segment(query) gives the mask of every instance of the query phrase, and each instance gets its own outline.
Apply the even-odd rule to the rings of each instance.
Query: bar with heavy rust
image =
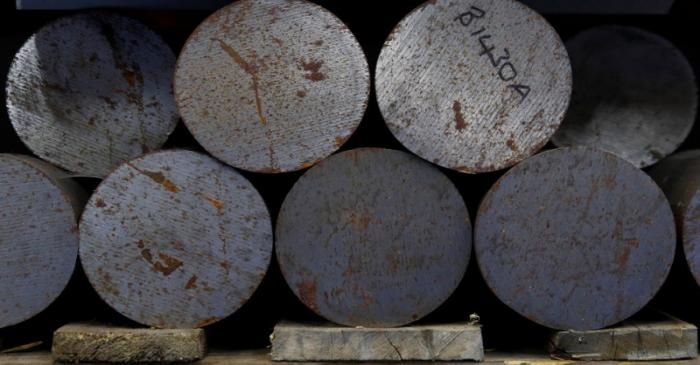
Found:
[[[158,35],[136,20],[105,12],[94,12],[60,18],[46,25],[30,37],[16,54],[8,74],[7,91],[7,108],[12,125],[26,146],[41,158],[77,174],[102,178],[120,163],[144,153],[161,147],[176,125],[178,118],[171,87],[175,58],[174,53]]]
[[[149,154],[122,164],[100,184],[88,202],[80,224],[80,259],[91,284],[106,303],[123,315],[140,323],[160,328],[179,328],[202,327],[224,318],[240,308],[254,292],[266,273],[272,253],[272,226],[266,205],[252,184],[233,169],[203,154],[181,150],[172,150]]]
[[[0,311],[0,328],[17,324],[34,316],[50,305],[64,289],[73,273],[78,254],[78,244],[77,221],[86,197],[81,188],[67,177],[66,173],[57,168],[35,158],[9,154],[0,154],[0,226]]]
[[[678,234],[688,266],[696,282],[700,283],[700,150],[687,150],[664,159],[652,168],[649,172],[665,193],[674,212]]]
[[[276,256],[284,277],[294,293],[309,309],[331,321],[347,326],[390,327],[411,323],[430,313],[449,297],[461,280],[469,261],[471,246],[471,225],[465,204],[451,181],[433,166],[403,152],[377,148],[360,148],[336,154],[307,171],[297,182],[284,200],[276,226]]]
[[[689,134],[696,118],[698,92],[692,67],[681,51],[667,40],[655,34],[635,27],[619,26],[601,26],[581,32],[565,43],[571,60],[573,76],[573,89],[571,105],[564,121],[552,139],[557,146],[569,146],[584,145],[603,149],[621,156],[638,167],[650,166],[676,150]]]
[[[544,18],[515,0],[457,2],[447,0],[428,1],[406,16],[394,29],[385,42],[377,63],[375,84],[378,104],[389,129],[405,147],[422,158],[444,167],[467,173],[489,172],[506,168],[537,152],[549,139],[563,119],[569,101],[571,86],[571,71],[566,51],[558,35]]]
[[[500,300],[523,316],[542,325],[556,329],[588,330],[601,328],[620,322],[640,310],[657,292],[667,277],[674,257],[675,233],[672,211],[663,193],[650,177],[626,161],[610,153],[583,147],[550,150],[532,157],[517,165],[500,178],[483,199],[477,214],[474,242],[476,258],[485,281]]]
[[[189,38],[178,58],[174,86],[178,108],[186,125],[197,140],[209,153],[232,166],[255,172],[276,173],[304,169],[326,157],[345,143],[359,125],[368,102],[370,83],[367,61],[359,44],[346,25],[324,8],[306,1],[261,0],[241,0],[219,10],[202,22]]]

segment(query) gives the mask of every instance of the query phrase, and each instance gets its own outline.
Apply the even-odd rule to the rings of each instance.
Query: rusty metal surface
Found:
[[[208,152],[230,165],[251,171],[272,173],[296,170],[308,167],[331,154],[347,140],[359,124],[366,108],[370,85],[367,61],[359,44],[347,27],[335,16],[323,8],[308,1],[260,0],[241,0],[219,10],[198,26],[185,45],[178,59],[175,77],[175,95],[178,108],[188,129]]]
[[[188,151],[164,151],[146,155],[125,163],[103,181],[88,202],[80,223],[80,258],[89,280],[101,297],[118,312],[138,322],[156,327],[184,328],[205,326],[231,314],[249,299],[266,273],[272,253],[272,227],[267,207],[253,185],[233,169],[205,155]]]
[[[624,320],[642,308],[658,290],[667,276],[674,256],[675,234],[672,211],[660,188],[645,174],[624,160],[612,154],[587,147],[557,149],[541,153],[513,167],[489,191],[480,205],[475,226],[475,254],[483,276],[492,291],[507,305],[530,320],[552,328],[584,330],[601,328]]]
[[[514,0],[478,0],[470,1],[436,0],[427,2],[406,16],[394,29],[385,43],[377,63],[375,87],[380,110],[390,130],[404,146],[419,156],[441,166],[467,173],[488,172],[508,167],[536,152],[545,144],[560,124],[568,105],[571,87],[571,72],[566,51],[556,32],[540,15]]]
[[[331,321],[349,326],[386,327],[404,325],[419,319],[437,308],[455,289],[465,272],[469,260],[471,247],[471,227],[466,206],[454,185],[439,170],[409,154],[393,150],[374,148],[362,148],[339,153],[313,167],[298,180],[282,204],[276,227],[276,255],[283,275],[294,293],[311,310]]]
[[[661,161],[652,168],[649,173],[664,191],[673,209],[678,233],[682,243],[686,261],[695,280],[700,284],[700,150],[688,150],[671,156]]]
[[[78,215],[79,187],[66,178],[65,173],[36,159],[24,156],[0,154],[0,294],[0,328],[19,323],[37,314],[49,306],[64,289],[73,273],[78,253],[77,213]]]
[[[564,121],[552,140],[558,146],[584,145],[603,149],[621,156],[638,167],[643,167],[651,165],[673,152],[687,137],[695,121],[698,92],[692,67],[681,52],[668,41],[655,34],[634,27],[618,26],[602,26],[583,31],[566,42],[573,70],[574,86],[570,108]]]
[[[104,12],[96,12],[61,18],[46,25],[33,35],[16,54],[8,75],[7,90],[7,104],[9,116],[15,129],[22,140],[35,154],[44,159],[80,175],[103,177],[120,163],[161,146],[175,127],[178,119],[171,87],[175,56],[161,38],[142,24],[132,19]]]

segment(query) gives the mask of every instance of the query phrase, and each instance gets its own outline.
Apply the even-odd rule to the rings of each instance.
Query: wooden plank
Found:
[[[467,360],[482,361],[484,353],[480,327],[466,324],[454,324],[411,326],[395,328],[371,328],[347,327],[328,324],[317,325],[282,322],[276,326],[272,336],[272,347],[271,356],[274,361],[412,361],[417,360],[440,361],[450,361]]]
[[[328,362],[279,362],[271,360],[270,351],[265,349],[245,350],[231,351],[213,350],[202,360],[198,361],[196,365],[319,365],[328,364]],[[508,352],[486,352],[484,360],[479,364],[490,365],[618,365],[630,365],[630,362],[606,361],[589,361],[555,360],[551,359],[548,354],[540,353]],[[55,365],[50,352],[33,352],[29,353],[0,355],[0,365]],[[700,359],[690,359],[688,360],[656,361],[648,361],[639,365],[700,365]],[[377,365],[386,364],[386,362],[366,361],[368,362],[333,362],[333,364],[342,365],[372,364]],[[468,364],[475,364],[475,361],[447,361],[438,363],[441,365]],[[76,365],[91,365],[86,363],[76,363]]]
[[[200,329],[159,329],[116,327],[91,323],[67,324],[54,332],[52,351],[53,358],[57,361],[73,363],[82,362],[104,362],[127,363],[158,362],[184,362],[202,359],[206,354],[206,340],[204,330]]]
[[[555,332],[550,338],[550,351],[553,356],[578,360],[670,360],[694,358],[698,355],[697,327],[686,322],[670,318],[658,321],[629,321],[613,327],[598,330],[582,331],[569,330]]]

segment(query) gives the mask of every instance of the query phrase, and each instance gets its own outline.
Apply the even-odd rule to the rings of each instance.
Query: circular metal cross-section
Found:
[[[267,270],[272,252],[272,229],[269,213],[262,199],[251,183],[233,169],[205,155],[188,151],[165,151],[147,155],[125,163],[103,181],[90,199],[81,220],[80,233],[80,258],[89,280],[101,297],[114,309],[137,322],[156,327],[184,328],[205,326],[231,314],[247,301],[262,280]]]
[[[65,173],[37,159],[18,155],[0,154],[0,293],[0,328],[17,324],[39,313],[51,304],[64,289],[73,273],[78,253],[77,219],[83,194],[76,184],[65,178]]]
[[[585,145],[606,150],[624,158],[638,167],[645,167],[653,164],[674,151],[687,137],[695,120],[697,105],[697,88],[692,68],[682,53],[668,41],[656,35],[637,28],[617,26],[603,26],[583,31],[565,43],[572,62],[574,85],[570,108],[564,121],[551,141],[560,146]]]
[[[178,119],[171,87],[175,56],[159,36],[137,21],[108,13],[91,13],[62,18],[43,27],[24,44],[16,55],[9,72],[7,86],[7,105],[10,119],[20,138],[35,153],[42,158],[78,174],[103,178],[120,163],[161,146],[175,127]]]
[[[568,105],[571,87],[571,72],[566,51],[558,35],[541,16],[515,0],[479,0],[471,1],[437,0],[427,2],[406,16],[393,31],[385,43],[377,63],[375,87],[380,110],[390,130],[404,146],[419,156],[441,166],[467,173],[477,173],[498,170],[512,165],[538,151],[548,140],[560,124]]]
[[[676,154],[661,161],[651,169],[650,174],[664,191],[673,209],[686,260],[692,274],[696,281],[700,286],[700,150],[690,150]]]
[[[437,169],[413,156],[400,151],[372,148],[362,148],[334,155],[311,169],[297,181],[282,205],[276,228],[276,255],[283,274],[291,289],[306,306],[327,319],[343,325],[372,327],[385,327],[403,325],[425,316],[445,301],[458,285],[468,265],[471,247],[471,228],[467,209],[459,193],[450,180]]]
[[[260,0],[241,0],[219,10],[201,23],[187,41],[178,59],[175,77],[175,95],[178,108],[187,127],[202,146],[214,156],[233,166],[250,171],[272,173],[291,171],[308,167],[329,155],[344,143],[359,125],[367,105],[370,81],[367,62],[359,44],[347,27],[335,16],[323,8],[308,1]]]
[[[513,167],[488,192],[480,205],[475,227],[475,254],[484,279],[495,294],[507,305],[528,319],[551,328],[585,330],[601,328],[622,321],[638,311],[652,298],[665,280],[674,257],[675,233],[672,213],[664,194],[648,176],[624,160],[612,154],[587,148],[562,148],[541,153]]]

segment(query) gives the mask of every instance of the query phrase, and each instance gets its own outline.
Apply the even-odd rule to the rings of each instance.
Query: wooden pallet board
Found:
[[[614,327],[597,330],[581,331],[562,331],[554,332],[550,339],[550,351],[555,357],[568,358],[575,360],[623,360],[627,361],[670,360],[697,358],[698,351],[697,327],[681,320],[667,317],[662,319],[650,320],[630,320]]]
[[[162,329],[119,327],[90,323],[79,323],[62,326],[54,334],[52,352],[53,357],[56,361],[73,363],[84,362],[106,362],[129,363],[154,362],[180,362],[195,361],[203,358],[206,354],[206,340],[204,330],[200,329]],[[0,358],[0,364],[4,363]]]
[[[479,364],[492,365],[566,365],[570,364],[583,365],[605,365],[624,364],[629,365],[629,362],[606,361],[575,361],[553,360],[548,355],[541,353],[518,353],[486,352],[484,361]],[[269,350],[261,349],[259,350],[229,351],[216,351],[211,353],[205,358],[197,363],[197,365],[285,365],[289,364],[300,365],[318,365],[318,362],[273,362],[270,357]],[[0,354],[0,364],[5,365],[51,365],[55,364],[50,352],[28,352],[30,353]],[[700,365],[700,359],[669,361],[654,361],[639,363],[643,365]],[[350,364],[377,364],[377,362],[332,362],[337,365]],[[462,362],[440,362],[441,365],[460,364],[477,364],[471,360]],[[90,365],[86,363],[76,363],[76,365]]]
[[[271,358],[275,361],[411,361],[415,360],[440,361],[451,361],[470,360],[479,361],[483,359],[483,345],[480,327],[464,323],[399,327],[395,328],[371,328],[339,326],[328,323],[318,324],[305,324],[281,322],[275,328],[272,338]]]

